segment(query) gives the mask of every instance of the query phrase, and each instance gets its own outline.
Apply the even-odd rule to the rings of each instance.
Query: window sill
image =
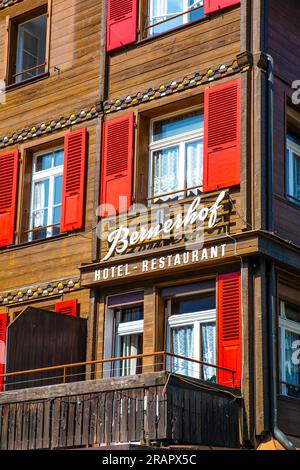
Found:
[[[19,83],[14,83],[6,86],[5,91],[7,91],[8,92],[17,88],[21,88],[22,87],[39,81],[49,77],[49,72],[45,72],[45,73],[38,75],[29,79],[23,81]]]

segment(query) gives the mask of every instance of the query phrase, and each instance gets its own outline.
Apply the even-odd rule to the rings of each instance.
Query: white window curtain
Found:
[[[189,358],[194,358],[194,326],[187,326],[180,328],[173,328],[172,333],[172,353]],[[173,372],[183,375],[192,376],[194,375],[194,368],[192,362],[177,358],[173,358]]]
[[[34,189],[33,214],[33,228],[36,228],[48,224],[44,222],[45,210],[45,199],[46,186],[44,181],[40,181],[40,182],[35,183]]]
[[[122,347],[121,356],[133,356],[138,354],[138,335],[127,335],[122,338]],[[123,376],[132,375],[136,374],[137,364],[137,358],[131,359],[126,359],[122,361],[122,366],[121,375]]]
[[[179,147],[171,147],[154,152],[154,196],[169,193],[175,191],[179,189],[180,182],[179,177]]]
[[[202,335],[202,354],[203,362],[206,362],[210,364],[216,364],[216,328],[215,324],[203,324],[201,333]],[[216,376],[216,369],[212,367],[208,366],[203,366],[203,376],[204,380],[213,380]]]
[[[189,143],[186,146],[186,150],[187,180],[186,185],[188,188],[191,187],[202,186],[203,182],[203,141],[201,140]],[[196,194],[198,190],[193,190],[192,193]]]

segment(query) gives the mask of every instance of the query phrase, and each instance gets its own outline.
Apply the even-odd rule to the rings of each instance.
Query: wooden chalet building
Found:
[[[0,449],[49,449],[145,445],[155,447],[235,448],[258,449],[268,445],[286,449],[299,447],[300,429],[300,100],[296,81],[300,79],[300,12],[297,0],[63,0],[0,0],[0,409]]]

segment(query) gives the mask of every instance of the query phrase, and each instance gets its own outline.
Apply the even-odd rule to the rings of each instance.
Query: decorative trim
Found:
[[[0,0],[0,11],[4,9],[14,5],[23,1],[24,0]]]
[[[194,72],[179,79],[162,84],[156,87],[150,88],[142,92],[138,92],[123,98],[111,100],[104,102],[104,114],[115,112],[146,102],[166,96],[202,85],[237,73],[241,71],[241,67],[238,65],[237,60],[232,61],[209,69],[204,72]]]
[[[23,302],[32,300],[33,301],[52,296],[66,293],[81,289],[80,278],[78,277],[71,277],[73,278],[64,279],[53,281],[43,284],[28,286],[15,291],[12,291],[0,294],[0,306],[4,306],[22,303]]]
[[[97,118],[99,115],[112,113],[156,99],[162,98],[166,96],[212,82],[225,77],[239,73],[243,69],[238,64],[236,58],[235,60],[207,70],[203,73],[197,72],[192,73],[180,79],[171,81],[146,90],[143,92],[138,92],[123,98],[105,101],[102,109],[102,103],[97,103],[88,108],[85,108],[76,113],[48,121],[42,123],[25,129],[13,132],[3,137],[0,137],[0,151],[5,148],[44,135],[84,122]]]
[[[62,117],[50,121],[44,122],[35,126],[18,131],[12,133],[0,138],[0,150],[9,146],[17,144],[34,138],[40,136],[57,131],[70,126],[93,119],[99,116],[102,111],[102,107],[100,103],[99,103],[88,108],[83,109],[77,113],[73,113],[67,117],[62,116]]]

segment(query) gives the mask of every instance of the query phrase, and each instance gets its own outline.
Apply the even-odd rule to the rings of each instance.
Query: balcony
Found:
[[[223,386],[197,378],[172,373],[173,355],[163,352],[123,358],[105,359],[78,364],[70,364],[48,368],[4,374],[7,391],[0,394],[0,446],[2,450],[75,448],[96,447],[120,443],[141,443],[149,445],[203,445],[236,448],[240,446],[239,427],[242,404],[239,389]],[[131,376],[99,378],[105,374],[105,365],[138,358],[143,360],[143,373]],[[196,362],[200,373],[207,364],[176,356],[182,360]],[[25,388],[19,389],[22,382],[22,376],[26,377]],[[34,387],[35,380],[39,384],[44,380],[47,385]],[[234,378],[234,371],[225,370],[230,375]],[[76,383],[72,371],[78,371],[76,377]]]

